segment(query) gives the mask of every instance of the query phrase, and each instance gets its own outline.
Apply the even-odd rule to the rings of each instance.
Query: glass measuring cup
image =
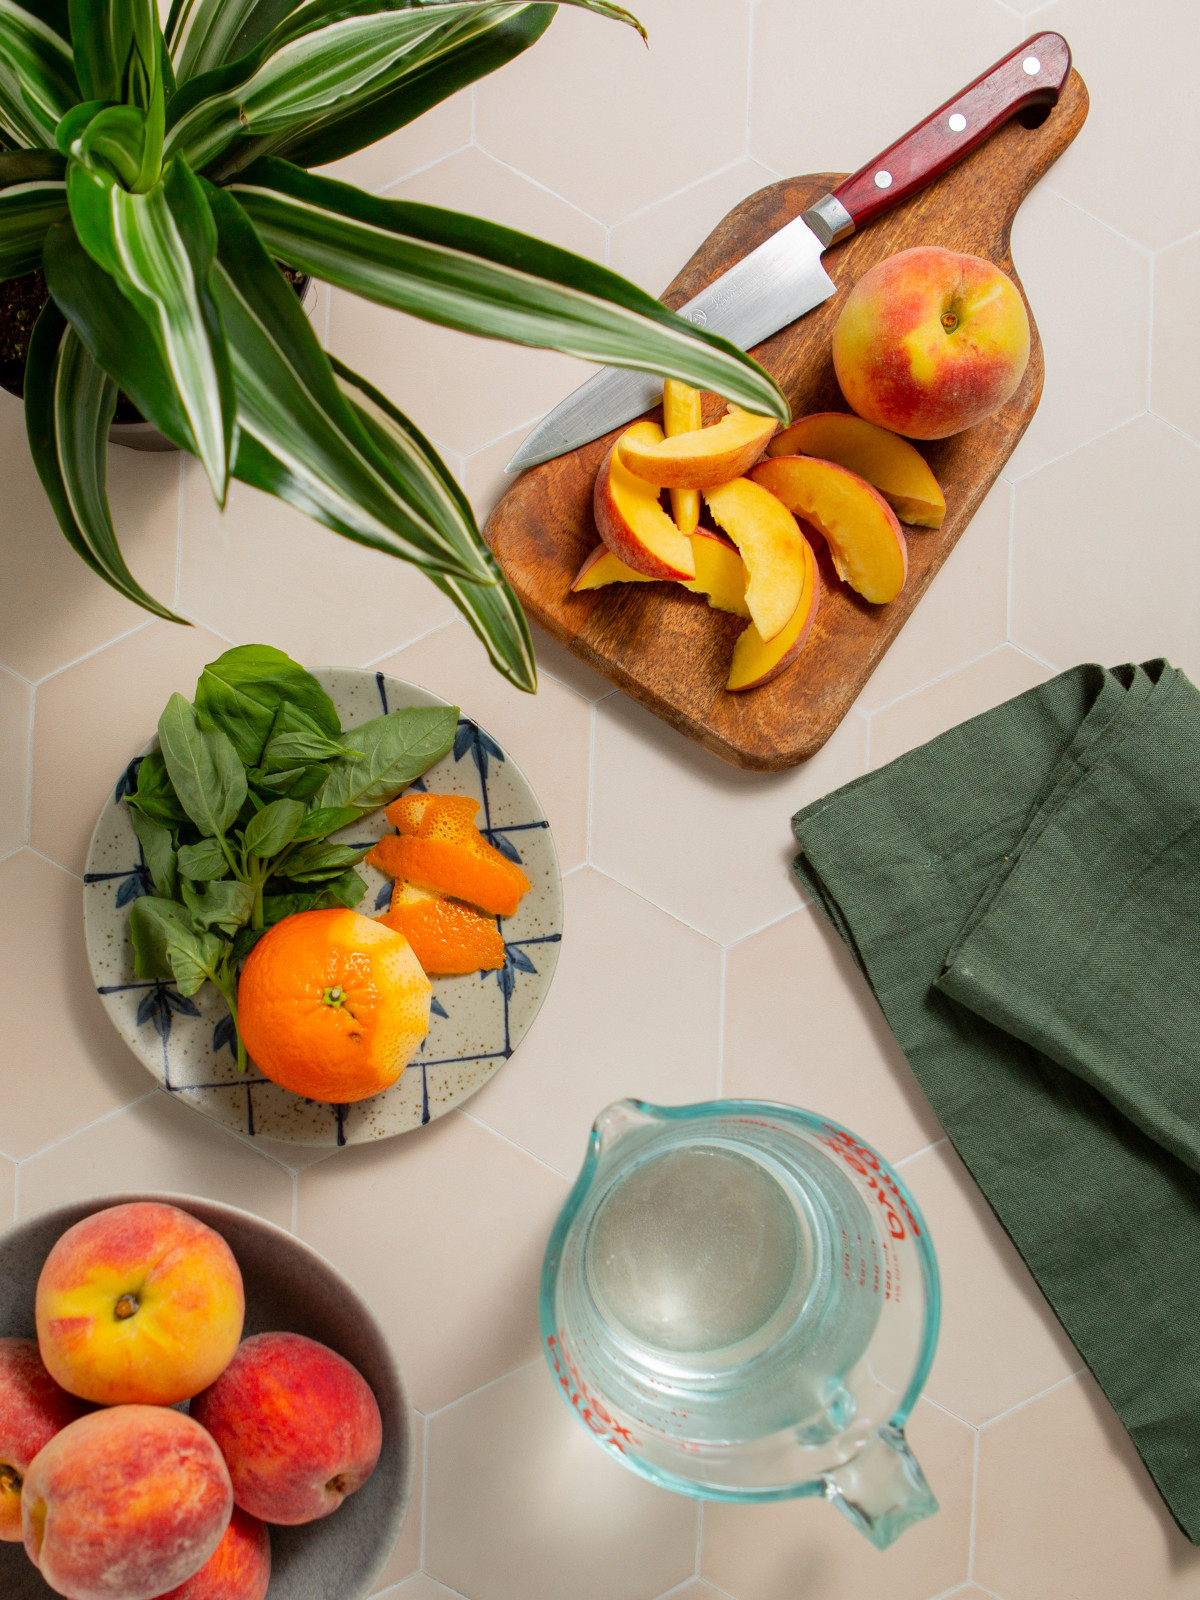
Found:
[[[832,1120],[782,1104],[727,1100],[666,1109],[626,1099],[602,1112],[593,1127],[583,1168],[551,1234],[543,1267],[539,1313],[545,1353],[564,1397],[604,1448],[650,1481],[699,1498],[751,1502],[822,1494],[880,1549],[938,1507],[902,1431],[932,1362],[939,1312],[938,1275],[926,1226],[899,1176],[868,1146]]]

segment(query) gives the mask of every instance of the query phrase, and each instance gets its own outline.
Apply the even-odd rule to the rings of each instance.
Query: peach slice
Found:
[[[817,613],[820,594],[819,571],[814,552],[805,540],[805,577],[800,601],[792,618],[774,639],[766,641],[752,621],[742,633],[735,646],[726,688],[736,692],[755,688],[770,681],[793,663],[807,641]]]
[[[789,508],[775,495],[747,477],[707,488],[703,495],[713,516],[740,550],[748,575],[745,598],[749,613],[764,640],[772,639],[788,624],[800,602],[804,578],[806,542]]]
[[[691,536],[696,572],[694,580],[680,580],[680,587],[707,596],[710,607],[747,618],[750,614],[745,599],[747,576],[745,565],[735,545],[723,536],[705,528],[698,528]],[[586,558],[572,586],[573,593],[621,582],[648,582],[653,581],[619,561],[605,545],[600,544]]]
[[[771,440],[767,447],[768,455],[805,455],[827,460],[853,471],[882,493],[902,522],[939,529],[945,514],[945,499],[928,464],[911,443],[886,429],[852,414],[827,412],[804,416]]]
[[[879,605],[891,601],[902,589],[907,573],[907,547],[897,516],[882,495],[856,474],[831,462],[805,456],[778,456],[761,463],[751,470],[753,481],[776,495],[785,507],[812,522],[825,537],[838,576],[868,601]]]
[[[712,426],[699,428],[657,441],[629,430],[616,442],[621,461],[638,478],[660,487],[705,489],[740,477],[757,459],[778,425],[773,418],[756,415],[731,406],[727,414]]]
[[[663,440],[662,430],[654,423],[645,421],[634,424],[618,439],[602,465],[595,482],[593,504],[595,519],[602,540],[623,563],[651,579],[692,578],[695,570],[690,543],[660,505],[657,489],[627,469],[618,451],[629,440],[639,451]]]
[[[664,383],[663,404],[663,425],[667,438],[702,428],[701,396],[699,391],[677,380],[666,379]],[[669,492],[672,517],[682,533],[690,536],[698,526],[700,507],[699,490],[686,488],[672,488]]]

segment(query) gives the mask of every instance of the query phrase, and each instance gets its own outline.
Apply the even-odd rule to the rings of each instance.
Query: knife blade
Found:
[[[824,251],[932,182],[1014,116],[1055,103],[1071,68],[1070,49],[1062,35],[1047,31],[1028,38],[870,162],[764,241],[677,310],[678,314],[747,350],[835,294],[836,288],[820,261]],[[662,378],[633,369],[606,367],[558,404],[524,440],[504,470],[513,473],[573,450],[651,409],[661,400]]]

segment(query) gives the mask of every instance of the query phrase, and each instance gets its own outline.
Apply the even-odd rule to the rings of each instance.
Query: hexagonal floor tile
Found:
[[[582,1163],[592,1120],[608,1105],[625,1095],[673,1105],[711,1098],[717,1091],[721,957],[715,945],[620,885],[588,868],[565,879],[564,937],[554,982],[538,1017],[514,1056],[467,1106],[467,1111],[565,1174],[573,1175]]]
[[[774,181],[776,174],[759,162],[743,159],[636,214],[612,228],[609,263],[612,268],[657,297],[728,212],[743,199]]]
[[[232,483],[224,515],[217,508],[199,464],[189,461],[185,476],[181,565],[180,604],[189,616],[242,638],[275,645],[306,665],[366,663],[455,617],[455,609],[416,566],[346,539],[281,501],[238,483]]]
[[[1158,1495],[1124,1430],[1091,1377],[1083,1374],[980,1431],[974,1578],[1008,1600],[1129,1600],[1133,1595],[1165,1600],[1193,1600],[1200,1592],[1200,1551],[1188,1544]]]
[[[6,393],[0,393],[0,450],[5,461],[5,516],[0,542],[0,660],[30,680],[38,680],[145,622],[148,614],[110,588],[71,550],[56,522],[30,459],[22,403]],[[117,538],[131,570],[151,594],[170,606],[175,599],[179,454],[151,454],[113,445],[109,450],[108,486]]]
[[[568,871],[586,859],[591,716],[587,701],[548,677],[533,696],[511,686],[491,665],[483,649],[464,622],[457,622],[374,664],[385,673],[417,683],[460,705],[462,712],[486,729],[526,774],[548,818],[562,871]]]
[[[421,1550],[423,1534],[424,1470],[427,1423],[422,1413],[414,1412],[414,1470],[412,1492],[399,1540],[372,1593],[378,1595],[391,1591],[392,1586],[416,1573],[421,1563]],[[408,1596],[409,1591],[404,1588],[403,1593]]]
[[[607,1455],[563,1402],[544,1362],[539,1360],[430,1419],[425,1569],[472,1600],[643,1600],[682,1582],[694,1571],[697,1517],[696,1503],[646,1483]]]
[[[502,73],[476,87],[476,140],[482,147],[604,222],[612,223],[708,175],[744,149],[748,34],[746,0],[690,0],[685,10],[667,0],[642,0],[634,9],[650,33],[648,51],[629,28],[565,7],[536,46]]]
[[[15,1163],[5,1158],[0,1157],[0,1228],[6,1227],[16,1219],[16,1178],[17,1168]]]
[[[1200,236],[1161,252],[1154,261],[1154,321],[1152,367],[1151,406],[1156,413],[1186,432],[1200,444],[1200,396],[1194,376],[1200,363],[1200,316],[1195,303],[1195,286],[1200,276]]]
[[[455,1112],[400,1138],[349,1148],[299,1175],[298,1233],[346,1273],[384,1321],[416,1406],[427,1412],[513,1369],[538,1352],[537,1286],[546,1240],[568,1188],[560,1176],[471,1119]]]
[[[1011,480],[1136,416],[1145,409],[1150,319],[1150,259],[1144,251],[1043,184],[1024,201],[1016,216],[1012,238],[1014,260],[1041,332],[1045,356],[1045,390],[1029,427],[1003,472]]]
[[[1143,246],[1160,249],[1200,227],[1200,194],[1192,180],[1195,148],[1194,86],[1200,71],[1200,34],[1186,0],[1149,0],[1137,7],[1099,5],[1089,0],[1055,0],[1029,19],[1032,28],[1057,30],[1070,41],[1075,62],[1090,90],[1089,117],[1080,137],[1053,167],[1053,187]],[[1152,129],[1153,160],[1147,160],[1147,129]],[[1165,48],[1147,50],[1147,38],[1162,40]]]
[[[732,947],[727,953],[722,1090],[724,1095],[775,1100],[802,1106],[845,1123],[895,1163],[941,1137],[941,1130],[863,976],[824,916],[811,906],[798,911]]]
[[[918,23],[911,9],[882,0],[859,0],[854,10],[852,41],[847,34],[845,13],[838,7],[797,6],[793,0],[760,0],[754,9],[749,154],[781,173],[848,172],[869,161],[1015,45],[1023,35],[1018,19],[991,0],[923,0]]]
[[[947,1141],[903,1164],[903,1173],[925,1215],[939,1261],[943,1292],[943,1313],[936,1357],[926,1390],[930,1397],[970,1423],[979,1424],[1038,1394],[1078,1370],[1084,1365],[1025,1265],[958,1156]]]
[[[84,948],[82,888],[77,879],[29,850],[22,850],[0,862],[0,886],[6,911],[0,930],[0,970],[11,993],[32,998],[35,1003],[8,1007],[5,1048],[0,1061],[0,1081],[5,1109],[0,1125],[0,1148],[19,1160],[150,1091],[153,1082],[112,1028],[95,992]]]
[[[1048,679],[1053,673],[1014,647],[1005,645],[873,714],[870,726],[870,765],[873,770],[966,720],[992,708]]]
[[[1011,485],[997,481],[867,683],[856,704],[868,712],[881,707],[1005,640],[1007,624],[1008,571],[1012,498]],[[905,534],[912,545],[927,536],[917,529]]]
[[[601,701],[597,709],[591,859],[594,864],[721,943],[729,943],[797,907],[799,892],[788,869],[794,852],[789,819],[798,808],[863,772],[865,763],[865,727],[861,714],[853,709],[820,752],[799,767],[778,774],[738,770],[679,733],[622,694]]]
[[[32,686],[7,671],[0,670],[0,855],[10,853],[24,844],[26,836],[33,698]]]
[[[1195,678],[1200,672],[1200,640],[1191,596],[1200,581],[1200,548],[1195,537],[1195,509],[1200,497],[1200,448],[1155,417],[1143,417],[1055,462],[1016,485],[1010,638],[1064,668],[1089,659],[1109,665],[1165,655]]]
[[[813,1498],[757,1506],[710,1504],[704,1507],[701,1574],[737,1600],[865,1600],[932,1600],[968,1576],[974,1434],[966,1425],[921,1399],[910,1420],[908,1437],[940,1505],[939,1513],[909,1529],[883,1553],[877,1551],[833,1507]]]
[[[469,86],[429,109],[414,121],[375,143],[339,160],[313,170],[318,173],[372,192],[379,192],[469,144],[471,140],[473,92]]]
[[[381,1592],[381,1600],[386,1596],[386,1600],[465,1600],[460,1594],[447,1588],[424,1573],[419,1572],[400,1584]]]
[[[18,1211],[23,1217],[77,1199],[132,1190],[159,1191],[202,1196],[241,1207],[288,1229],[292,1225],[293,1179],[282,1167],[160,1089],[39,1153],[22,1164]],[[141,1080],[149,1085],[150,1077],[139,1069]]]

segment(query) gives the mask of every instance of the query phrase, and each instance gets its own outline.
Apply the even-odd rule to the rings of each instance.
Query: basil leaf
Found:
[[[280,875],[293,882],[311,882],[320,878],[337,876],[345,868],[356,864],[364,859],[372,846],[358,847],[331,843],[325,840],[317,840],[302,846],[290,855],[280,868]]]
[[[367,891],[366,881],[351,868],[332,881],[324,884],[316,898],[316,908],[328,908],[341,907],[352,909],[358,906]]]
[[[305,819],[305,806],[299,801],[288,799],[278,799],[264,806],[247,825],[243,835],[243,843],[247,851],[264,858],[274,857],[293,840]]]
[[[162,755],[159,751],[152,751],[140,762],[136,792],[128,798],[128,803],[150,817],[169,826],[185,822],[186,815],[171,784]]]
[[[214,927],[231,936],[249,920],[253,908],[254,886],[231,879],[208,883],[199,889],[184,881],[181,894],[194,922],[206,929]]]
[[[328,775],[315,796],[317,807],[354,806],[361,812],[371,811],[386,803],[450,749],[454,739],[458,717],[458,707],[420,707],[395,711],[342,734],[342,744],[346,749],[357,748],[363,753],[339,763]]]
[[[217,880],[225,877],[229,868],[224,854],[217,839],[207,838],[194,845],[187,845],[180,848],[178,856],[178,870],[184,878],[195,881]]]
[[[316,808],[309,812],[294,836],[296,842],[317,838],[323,838],[358,820],[361,814],[358,808],[354,806]]]
[[[263,903],[264,923],[269,927],[291,915],[317,908],[324,896],[324,890],[311,890],[264,896]]]
[[[170,828],[134,806],[129,813],[141,846],[144,860],[158,894],[167,899],[174,899],[177,893],[178,879],[173,835]]]
[[[321,763],[298,769],[292,769],[298,774],[285,785],[280,785],[288,797],[306,802],[310,801],[323,784],[327,774],[327,764]],[[272,778],[272,785],[277,781]]]
[[[324,763],[311,767],[297,766],[278,772],[268,772],[259,766],[251,768],[248,773],[249,781],[255,789],[263,790],[270,794],[290,793],[294,784],[310,778],[314,771],[317,775],[316,780],[318,784],[324,780]],[[306,798],[297,794],[294,798]]]
[[[342,759],[347,753],[337,738],[330,738],[315,720],[289,702],[280,707],[260,763],[261,768],[269,774],[297,766]]]
[[[175,692],[167,703],[158,725],[160,743],[167,771],[180,802],[205,837],[223,834],[237,816],[248,792],[246,774],[233,743],[218,727],[201,727],[192,705],[180,694]]]
[[[312,675],[282,651],[263,645],[249,645],[233,648],[205,667],[197,686],[195,705],[202,724],[219,727],[229,736],[246,767],[260,766],[263,753],[281,707],[287,703],[309,716],[330,739],[338,738],[341,723],[332,701]]]
[[[145,979],[174,979],[181,995],[190,996],[196,993],[206,980],[214,977],[222,957],[224,944],[217,936],[196,929],[187,910],[173,901],[144,895],[136,900],[130,910],[129,925],[134,952],[134,964],[137,977]]]

